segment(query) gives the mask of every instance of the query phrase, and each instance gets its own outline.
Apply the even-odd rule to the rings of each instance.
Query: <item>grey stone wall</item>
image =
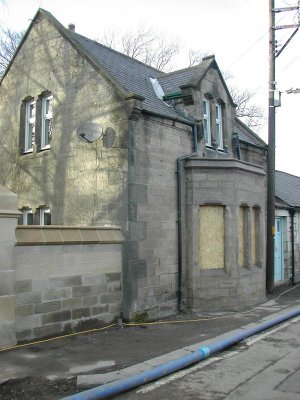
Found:
[[[0,86],[0,145],[7,150],[2,153],[0,164],[0,182],[18,195],[19,208],[26,206],[32,208],[34,212],[41,205],[46,205],[51,209],[52,224],[81,225],[95,225],[99,223],[107,223],[120,224],[127,220],[127,145],[128,115],[123,101],[112,86],[81,56],[79,52],[58,33],[48,21],[42,18],[31,30]],[[30,95],[36,100],[43,91],[51,91],[53,98],[53,123],[51,148],[41,151],[35,145],[32,153],[20,154],[19,132],[22,127],[21,112],[22,101]],[[103,136],[93,144],[79,140],[76,130],[85,123],[97,124]]]
[[[127,317],[132,319],[137,314],[143,314],[145,318],[156,318],[165,316],[176,312],[177,306],[178,253],[177,248],[177,233],[176,158],[192,152],[192,142],[191,129],[185,125],[145,115],[133,124],[129,134],[131,146],[129,150],[129,213],[129,230],[124,270],[125,278],[124,287],[127,292],[125,298],[124,310]]]
[[[185,274],[186,280],[186,293],[188,306],[194,309],[208,310],[223,309],[237,309],[247,305],[258,303],[265,297],[265,218],[266,196],[266,178],[263,169],[253,165],[230,159],[224,160],[212,160],[196,159],[187,161],[186,166],[187,192],[186,196],[187,252],[187,262]],[[224,268],[204,269],[199,264],[199,209],[201,205],[219,205],[224,207],[224,223],[225,227],[224,238]],[[254,206],[260,209],[258,263],[251,262],[251,235],[249,235],[249,241],[246,245],[249,259],[246,266],[241,266],[238,259],[240,235],[238,227],[240,205],[248,206],[251,213]]]

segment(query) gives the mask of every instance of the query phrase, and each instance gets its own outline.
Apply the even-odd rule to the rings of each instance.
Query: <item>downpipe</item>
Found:
[[[177,237],[178,259],[178,311],[181,312],[183,311],[183,266],[182,243],[182,195],[181,197],[182,185],[181,162],[186,159],[190,158],[198,154],[197,131],[197,126],[194,122],[192,125],[191,123],[192,128],[193,140],[193,152],[187,155],[182,156],[176,159],[176,164],[177,186]]]
[[[197,350],[190,354],[166,363],[152,369],[128,378],[121,379],[117,381],[93,388],[77,394],[63,398],[62,400],[93,400],[106,399],[112,396],[122,393],[153,381],[190,366],[207,358],[212,355],[225,349],[255,334],[296,316],[300,315],[300,307],[289,311],[269,320],[247,329],[240,329],[235,331],[226,338],[214,341],[207,346],[202,346]]]

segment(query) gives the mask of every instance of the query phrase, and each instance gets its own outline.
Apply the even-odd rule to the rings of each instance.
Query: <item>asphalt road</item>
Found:
[[[300,396],[300,317],[296,318],[250,338],[229,349],[210,358],[190,368],[179,372],[161,380],[144,386],[113,398],[117,399],[174,400],[178,399],[193,400],[235,400],[239,399],[248,400],[299,400]]]

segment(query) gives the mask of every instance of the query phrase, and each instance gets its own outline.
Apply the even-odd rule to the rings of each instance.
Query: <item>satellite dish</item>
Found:
[[[96,141],[101,137],[102,133],[102,128],[100,124],[92,123],[82,123],[78,128],[76,132],[79,139],[80,140],[87,143],[92,143]]]

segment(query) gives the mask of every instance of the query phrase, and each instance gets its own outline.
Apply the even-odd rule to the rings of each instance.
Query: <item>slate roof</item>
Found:
[[[275,196],[288,205],[292,207],[300,207],[300,177],[293,175],[280,171],[275,171]]]
[[[149,77],[160,79],[166,75],[164,82],[168,82],[167,74],[126,55],[103,45],[95,41],[83,36],[64,27],[47,11],[40,9],[39,11],[69,40],[85,57],[94,63],[105,75],[112,83],[124,89],[124,93],[128,95],[135,93],[140,96],[144,97],[143,108],[151,112],[162,114],[167,117],[175,119],[179,117],[185,119],[182,115],[172,107],[168,106],[163,100],[159,99],[155,93]],[[184,79],[181,71],[178,71],[178,75],[177,82],[188,83],[188,79],[195,76],[195,74],[198,70],[191,67]],[[164,88],[165,94],[168,88]],[[208,64],[205,63],[207,69]],[[173,79],[177,73],[175,72]]]
[[[165,94],[171,93],[175,91],[180,91],[180,86],[187,84],[194,84],[202,78],[212,63],[214,63],[214,67],[218,69],[214,56],[208,57],[198,66],[188,68],[167,74],[141,62],[70,30],[64,27],[52,14],[45,10],[39,9],[23,40],[37,17],[39,13],[46,17],[74,47],[96,67],[103,72],[106,78],[125,95],[136,94],[144,98],[143,105],[144,110],[145,110],[175,119],[180,118],[190,122],[190,118],[184,117],[182,113],[170,106],[165,102],[157,97],[153,88],[150,77],[157,79],[161,85]],[[226,90],[228,90],[224,81],[223,80]]]
[[[62,35],[63,37],[71,43],[82,56],[89,60],[94,67],[98,69],[113,86],[125,97],[135,94],[143,98],[143,108],[149,112],[156,113],[174,119],[180,118],[190,123],[192,119],[179,110],[169,106],[166,102],[158,98],[153,88],[150,78],[156,78],[161,86],[165,94],[180,92],[181,85],[195,85],[204,77],[208,69],[212,67],[216,69],[220,72],[214,57],[214,56],[205,57],[199,65],[169,73],[165,73],[154,68],[126,55],[103,45],[66,28],[49,12],[40,8],[33,19],[20,44],[10,64],[1,80],[4,78],[19,49],[22,45],[39,14],[43,15]],[[264,142],[244,125],[244,127],[241,121],[236,123],[236,129],[239,135],[240,140],[252,144],[261,146],[265,146]],[[230,99],[233,101],[221,73],[220,78],[224,85]]]
[[[165,94],[169,93],[180,92],[180,86],[184,85],[192,81],[195,77],[195,76],[199,77],[203,76],[208,68],[212,61],[212,58],[203,61],[199,65],[168,73],[158,77],[158,80],[164,90]]]
[[[240,141],[251,145],[262,147],[266,147],[267,145],[261,138],[248,127],[238,118],[236,118],[234,122],[234,130],[238,135]]]

